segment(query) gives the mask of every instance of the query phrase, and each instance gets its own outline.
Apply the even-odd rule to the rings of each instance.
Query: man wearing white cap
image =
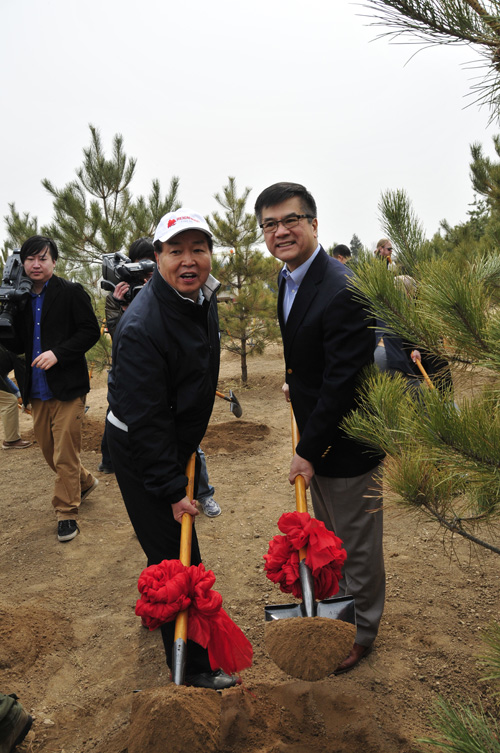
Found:
[[[185,494],[187,461],[204,436],[213,407],[218,377],[220,355],[216,292],[220,284],[211,276],[212,235],[204,217],[185,207],[164,216],[157,227],[154,239],[157,267],[151,280],[134,299],[119,322],[113,342],[112,367],[109,378],[108,443],[118,483],[133,526],[150,565],[179,557],[181,521],[184,512],[197,516],[198,510]],[[207,651],[198,644],[188,640],[186,671],[187,684],[219,690],[234,685],[236,680],[220,671],[211,671]],[[168,663],[171,668],[175,622],[170,622],[161,627]],[[193,527],[191,563],[196,566],[201,560],[196,533]]]

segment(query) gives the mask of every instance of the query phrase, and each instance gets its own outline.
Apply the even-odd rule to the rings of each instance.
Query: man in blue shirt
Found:
[[[82,422],[85,410],[85,398],[90,386],[85,354],[99,339],[100,329],[92,307],[90,298],[81,285],[56,276],[54,272],[59,252],[54,241],[44,236],[32,236],[21,247],[20,255],[26,275],[33,281],[31,300],[14,318],[15,337],[4,343],[15,352],[25,352],[27,365],[23,396],[25,404],[31,403],[35,437],[48,464],[57,475],[52,503],[58,519],[58,540],[63,542],[72,540],[79,532],[77,521],[79,505],[97,485],[97,480],[82,465],[80,459]]]

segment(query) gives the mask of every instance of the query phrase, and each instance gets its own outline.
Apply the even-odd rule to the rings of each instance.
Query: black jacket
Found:
[[[99,340],[100,330],[89,296],[81,285],[53,275],[49,280],[44,298],[41,322],[42,351],[52,350],[59,361],[45,372],[49,388],[56,399],[63,401],[70,401],[89,392],[90,385],[85,353]],[[26,352],[26,374],[24,388],[22,392],[25,403],[30,401],[32,374],[31,370],[34,323],[30,298],[23,310],[14,317],[15,337],[1,340],[5,347],[17,353]]]
[[[202,306],[180,296],[155,269],[153,277],[134,299],[120,320],[113,339],[112,366],[109,378],[108,402],[113,415],[127,425],[131,452],[146,489],[163,502],[173,504],[184,497],[187,481],[185,469],[188,458],[196,449],[204,436],[213,407],[220,363],[219,331],[215,291],[219,285],[211,275],[203,289],[206,298]]]
[[[317,475],[344,478],[360,475],[375,467],[383,456],[348,437],[339,427],[340,422],[356,405],[356,393],[361,370],[373,361],[375,342],[374,322],[347,284],[347,279],[352,273],[344,264],[330,257],[321,248],[301,283],[285,327],[282,311],[282,304],[285,281],[280,282],[278,312],[283,340],[287,382],[290,389],[290,396],[301,437],[296,449],[298,454],[313,464]]]

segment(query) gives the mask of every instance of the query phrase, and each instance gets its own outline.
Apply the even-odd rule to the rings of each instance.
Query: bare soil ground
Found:
[[[99,476],[99,486],[81,508],[81,534],[68,544],[58,544],[50,500],[54,478],[36,445],[24,451],[0,452],[2,487],[0,506],[0,690],[17,693],[36,721],[19,753],[142,753],[213,750],[253,753],[413,753],[420,748],[415,739],[429,733],[428,714],[437,695],[487,700],[478,662],[481,629],[500,614],[500,557],[443,536],[437,526],[389,503],[385,519],[385,550],[388,588],[386,608],[375,650],[352,673],[311,683],[287,677],[267,656],[264,643],[264,605],[290,601],[263,574],[263,557],[282,513],[294,509],[294,493],[287,480],[291,448],[289,411],[280,391],[284,366],[278,346],[250,362],[250,388],[239,388],[239,360],[225,353],[219,389],[234,389],[244,410],[242,419],[234,419],[224,401],[218,399],[204,445],[210,476],[224,514],[213,520],[200,515],[196,523],[205,565],[218,577],[215,587],[224,597],[224,608],[246,633],[254,648],[254,666],[243,673],[243,686],[226,691],[220,700],[220,729],[202,727],[204,713],[218,725],[218,712],[204,690],[174,706],[160,635],[143,629],[134,613],[138,576],[146,562],[126,515],[114,476],[98,474],[99,448],[106,406],[105,375],[94,375],[85,428],[83,462]],[[32,437],[31,418],[21,416],[22,437]]]

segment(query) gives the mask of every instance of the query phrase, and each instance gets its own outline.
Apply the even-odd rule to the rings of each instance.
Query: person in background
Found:
[[[347,260],[351,257],[351,252],[348,246],[343,244],[339,244],[332,249],[331,255],[339,261],[345,264]]]
[[[31,446],[31,442],[21,438],[19,427],[19,407],[18,398],[22,397],[18,386],[24,386],[25,371],[24,364],[21,358],[0,345],[0,411],[4,432],[4,439],[2,445],[3,450],[16,449],[25,449]],[[12,382],[7,375],[14,370],[17,385]]]
[[[31,403],[35,437],[49,466],[56,474],[52,504],[57,517],[57,534],[59,542],[69,542],[80,532],[77,522],[80,505],[97,486],[98,481],[81,463],[81,432],[87,394],[91,388],[85,354],[100,338],[100,329],[92,307],[91,299],[82,286],[55,275],[58,252],[57,244],[48,237],[35,235],[25,241],[19,251],[25,273],[32,282],[31,301],[13,317],[14,337],[2,343],[16,353],[24,352],[26,359],[26,376],[22,391],[24,404]]]
[[[286,374],[283,389],[286,398],[292,404],[300,435],[289,473],[290,484],[300,474],[310,488],[315,516],[342,540],[347,554],[339,593],[355,596],[357,629],[355,641],[349,654],[335,670],[336,675],[351,670],[368,654],[377,635],[385,601],[385,573],[382,541],[383,527],[382,506],[381,455],[348,437],[340,426],[343,418],[357,405],[357,387],[362,369],[372,362],[375,344],[374,323],[348,283],[351,271],[327,255],[319,243],[316,203],[305,187],[294,183],[277,183],[264,190],[256,200],[255,210],[268,250],[285,264],[279,275],[278,314],[283,341]]]
[[[383,238],[378,241],[377,246],[375,252],[375,256],[386,260],[387,265],[391,264],[392,260],[391,256],[393,249],[390,240],[386,238]]]

